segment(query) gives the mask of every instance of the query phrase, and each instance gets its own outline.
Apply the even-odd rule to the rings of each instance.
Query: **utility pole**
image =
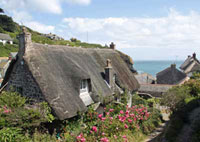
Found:
[[[89,42],[88,39],[89,41],[88,36],[88,30],[87,33],[87,43]]]

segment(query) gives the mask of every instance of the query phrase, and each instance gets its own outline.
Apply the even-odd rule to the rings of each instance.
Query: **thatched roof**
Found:
[[[196,71],[200,71],[200,63],[198,59],[197,60],[196,55],[194,52],[193,56],[188,56],[188,57],[180,67],[181,71],[182,70],[186,73],[188,73]]]
[[[139,83],[140,84],[150,84],[155,83],[156,79],[151,75],[147,73],[141,73],[143,74],[139,74],[135,75],[135,77]]]
[[[157,84],[141,84],[139,90],[138,89],[139,93],[146,93],[151,95],[155,97],[161,97],[163,94],[164,93],[168,91],[168,90],[174,86],[175,85],[171,85]]]
[[[162,71],[156,74],[157,79],[157,83],[160,84],[171,84],[171,85],[179,83],[180,81],[185,79],[186,78],[186,74],[182,72],[177,69],[176,70],[176,65],[174,64],[172,64],[171,67],[169,67]]]
[[[48,45],[44,45],[35,43],[31,43],[33,44],[27,48],[25,53],[24,60],[40,88],[45,98],[53,109],[59,119],[64,119],[75,116],[78,111],[85,111],[87,108],[79,96],[80,92],[80,86],[81,80],[86,79],[91,79],[92,89],[92,94],[91,96],[94,101],[95,102],[99,101],[101,97],[105,98],[113,95],[114,92],[111,89],[105,82],[103,77],[104,69],[106,65],[106,60],[110,59],[112,63],[113,70],[117,77],[117,81],[119,86],[127,89],[131,91],[137,90],[140,86],[134,76],[129,69],[126,64],[122,59],[117,51],[109,49],[90,49],[71,47],[66,46]]]
[[[11,35],[0,33],[0,40],[5,40],[12,41],[13,39],[9,36]]]

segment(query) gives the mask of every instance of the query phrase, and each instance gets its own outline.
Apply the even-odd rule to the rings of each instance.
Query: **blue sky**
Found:
[[[55,33],[67,39],[75,37],[83,41],[87,41],[87,32],[89,36],[89,40],[88,42],[104,44],[108,44],[112,41],[116,43],[117,49],[124,52],[129,55],[135,60],[182,60],[186,58],[188,54],[192,54],[193,52],[197,52],[197,56],[200,57],[200,8],[199,10],[200,0],[117,0],[41,0],[0,0],[0,6],[4,9],[6,13],[14,18],[14,20],[42,33],[48,33],[50,32]]]

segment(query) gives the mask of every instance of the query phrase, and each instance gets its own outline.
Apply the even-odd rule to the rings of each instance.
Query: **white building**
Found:
[[[4,46],[6,43],[13,44],[13,39],[7,34],[0,33],[0,42],[3,43]]]

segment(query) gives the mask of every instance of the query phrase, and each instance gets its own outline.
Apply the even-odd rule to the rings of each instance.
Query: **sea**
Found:
[[[179,70],[180,65],[185,61],[171,61],[167,60],[169,61],[134,61],[134,65],[133,66],[137,71],[139,74],[142,73],[147,73],[153,75],[155,78],[156,76],[156,74],[161,71],[171,66],[171,64],[176,64],[176,66]]]

